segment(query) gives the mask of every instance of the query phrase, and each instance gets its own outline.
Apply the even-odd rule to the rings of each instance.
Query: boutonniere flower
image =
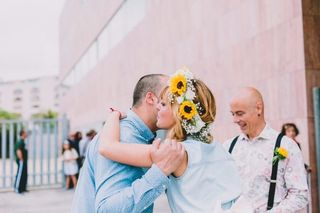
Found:
[[[273,163],[274,164],[280,160],[286,159],[288,156],[288,151],[282,147],[280,147],[276,149],[275,152],[275,156],[274,156],[272,161]]]

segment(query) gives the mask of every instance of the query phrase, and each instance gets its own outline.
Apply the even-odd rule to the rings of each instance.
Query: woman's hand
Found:
[[[167,139],[162,143],[160,143],[160,140],[156,139],[153,143],[152,148],[150,154],[152,162],[157,165],[162,172],[167,176],[174,172],[183,162],[185,158],[185,151],[184,146],[180,143],[173,140],[172,141]]]
[[[114,113],[118,114],[118,116],[120,120],[126,118],[127,117],[125,112],[121,112],[120,110],[115,109],[111,107],[109,108],[110,112],[110,113]]]

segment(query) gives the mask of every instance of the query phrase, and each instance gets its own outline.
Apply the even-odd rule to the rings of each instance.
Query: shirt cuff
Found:
[[[154,164],[152,166],[145,175],[145,177],[146,181],[154,187],[156,188],[160,186],[164,189],[162,190],[166,189],[169,183],[169,179],[159,168],[159,167]]]

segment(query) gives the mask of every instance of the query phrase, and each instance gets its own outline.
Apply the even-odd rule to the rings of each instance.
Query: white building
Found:
[[[43,77],[25,80],[21,80],[4,82],[0,82],[0,108],[7,111],[11,112],[20,113],[25,120],[31,117],[31,115],[38,113],[44,113],[50,110],[57,112],[59,109],[59,80],[57,76],[52,76],[50,77]]]

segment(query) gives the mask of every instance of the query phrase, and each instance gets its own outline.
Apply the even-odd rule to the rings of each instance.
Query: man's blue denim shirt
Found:
[[[169,180],[155,164],[148,170],[141,168],[130,166],[112,161],[101,156],[98,151],[99,141],[99,136],[96,136],[89,145],[84,164],[80,171],[79,179],[73,200],[72,207],[72,212],[76,213],[105,212],[133,213],[134,212],[153,212],[153,203],[160,194],[165,191]],[[120,122],[121,141],[129,143],[139,143],[144,144],[152,142],[154,135],[151,131],[133,111],[129,111],[126,118]]]

